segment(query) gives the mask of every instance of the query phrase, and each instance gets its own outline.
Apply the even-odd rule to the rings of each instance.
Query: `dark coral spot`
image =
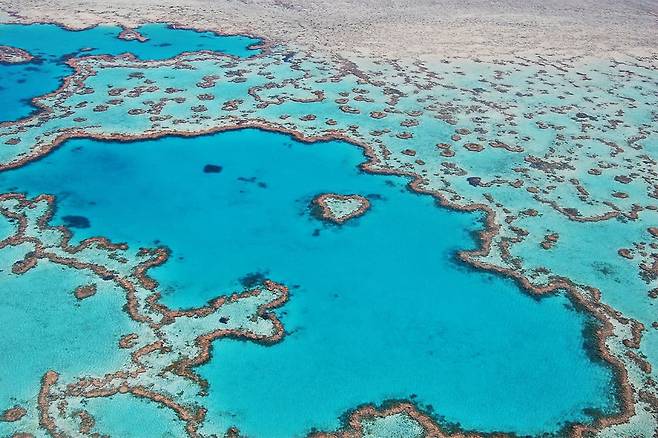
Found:
[[[467,178],[468,183],[473,186],[479,186],[481,181],[481,178],[479,177],[471,177]]]
[[[204,173],[219,173],[223,170],[222,166],[211,164],[206,164],[203,169]]]

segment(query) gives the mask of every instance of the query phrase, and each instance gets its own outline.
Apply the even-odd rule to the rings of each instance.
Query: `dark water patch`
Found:
[[[89,219],[83,216],[68,215],[62,217],[62,221],[63,220],[66,227],[71,228],[77,228],[82,229],[90,227],[90,223]]]
[[[222,166],[211,164],[206,164],[203,169],[203,172],[206,173],[220,173],[222,170]]]
[[[239,279],[240,284],[245,288],[249,289],[255,287],[263,282],[266,278],[266,273],[262,272],[254,272],[246,275]]]

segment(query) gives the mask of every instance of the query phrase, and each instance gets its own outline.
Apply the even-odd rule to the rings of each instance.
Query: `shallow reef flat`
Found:
[[[177,23],[198,29],[212,30],[222,34],[249,34],[316,52],[359,53],[373,57],[389,57],[416,58],[420,56],[505,56],[523,53],[545,54],[558,53],[625,53],[636,50],[646,54],[654,52],[658,33],[655,18],[658,12],[655,2],[647,0],[618,1],[612,0],[547,0],[539,1],[517,0],[496,1],[484,0],[397,0],[393,2],[370,0],[336,2],[332,0],[198,0],[192,1],[170,0],[89,0],[64,0],[48,3],[38,0],[0,0],[0,20],[25,23],[55,22],[76,30],[109,23],[119,23],[130,28],[151,22]]]
[[[106,342],[122,333],[115,350],[99,359],[99,369],[82,369],[71,363],[46,368],[35,386],[36,371],[23,379],[39,390],[36,402],[26,394],[11,395],[7,407],[30,407],[9,431],[45,431],[55,436],[83,436],[106,429],[122,435],[115,407],[122,396],[141,399],[134,409],[149,412],[153,403],[168,409],[162,421],[175,421],[190,436],[373,436],[599,436],[652,436],[658,428],[658,323],[654,304],[658,294],[657,55],[571,56],[556,55],[426,61],[307,52],[291,45],[268,43],[240,56],[204,50],[157,59],[132,54],[75,56],[65,61],[72,71],[57,90],[33,99],[34,115],[0,123],[0,203],[3,269],[17,291],[34,286],[29,275],[51,278],[50,264],[67,270],[68,305],[86,306],[105,298],[126,311],[111,317],[123,321],[95,333]],[[319,219],[334,210],[337,224],[323,224],[313,212],[329,195],[343,203],[325,204]],[[522,410],[539,399],[544,407],[533,417]],[[461,264],[499,274],[489,280]],[[122,36],[139,45],[139,36],[126,29]],[[483,231],[473,226],[475,212],[482,214]],[[472,214],[460,215],[435,208],[435,204]],[[242,228],[246,242],[227,235]],[[396,362],[414,373],[394,373]],[[213,232],[192,233],[195,223]],[[358,298],[347,293],[354,278]],[[360,383],[344,378],[351,373],[360,376]],[[244,290],[224,297],[216,291]],[[113,201],[107,182],[117,185]],[[344,354],[327,354],[329,344]],[[418,378],[427,386],[414,391]],[[476,235],[475,249],[467,231]]]
[[[22,49],[17,48],[9,46],[4,45],[0,47],[0,63],[5,64],[19,64],[29,62],[33,60],[33,56],[28,52]]]
[[[313,201],[319,210],[318,212],[320,217],[331,222],[341,224],[347,221],[363,214],[370,208],[370,204],[367,198],[360,195],[343,195],[332,193],[325,193],[317,197]]]
[[[68,31],[54,24],[3,24],[0,28],[0,38],[5,48],[0,47],[0,65],[12,61],[12,65],[4,64],[3,78],[7,79],[0,88],[0,99],[4,104],[0,117],[0,121],[15,120],[29,115],[36,110],[29,102],[32,97],[50,92],[58,87],[65,77],[71,74],[73,70],[64,62],[70,58],[96,54],[117,55],[129,52],[138,58],[149,59],[164,59],[178,55],[186,51],[203,50],[212,50],[236,56],[246,56],[258,53],[255,47],[260,41],[256,39],[239,35],[219,38],[210,32],[197,32],[192,30],[176,29],[166,24],[147,24],[134,29],[128,29],[115,25],[107,25],[74,32]],[[130,39],[124,35],[133,35]],[[16,51],[20,45],[20,52]]]

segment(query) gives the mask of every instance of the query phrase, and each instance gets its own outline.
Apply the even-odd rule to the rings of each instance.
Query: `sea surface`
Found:
[[[591,334],[594,320],[576,309],[563,293],[534,299],[508,279],[469,268],[456,260],[456,251],[476,248],[483,225],[481,214],[452,212],[438,206],[432,197],[411,192],[406,178],[367,174],[359,167],[365,159],[360,149],[344,142],[301,143],[284,134],[250,129],[190,138],[169,137],[136,142],[110,142],[85,139],[70,140],[43,158],[15,170],[0,172],[0,192],[47,193],[57,197],[53,223],[70,226],[76,240],[98,235],[136,247],[168,246],[171,260],[149,272],[164,292],[161,301],[174,309],[198,306],[219,295],[245,289],[267,278],[290,286],[290,300],[277,312],[287,331],[283,341],[271,346],[235,340],[216,341],[211,361],[197,369],[210,385],[209,394],[201,400],[208,409],[206,423],[218,431],[235,425],[249,437],[301,437],[312,429],[329,430],[339,427],[341,415],[361,404],[408,398],[443,423],[471,430],[514,432],[522,436],[556,432],[570,422],[590,422],[593,415],[618,410],[612,371],[596,355]],[[135,324],[104,294],[76,303],[70,293],[75,281],[59,270],[37,269],[4,285],[0,292],[1,324],[18,328],[1,340],[0,409],[33,400],[43,371],[56,368],[69,375],[112,371],[113,344]],[[28,98],[54,90],[69,71],[64,57],[130,52],[142,59],[163,59],[188,50],[219,50],[239,57],[259,53],[247,48],[258,40],[178,30],[160,24],[144,26],[138,30],[151,39],[146,43],[117,40],[119,28],[101,27],[73,33],[51,25],[0,26],[0,43],[20,47],[40,57],[41,62],[0,67],[0,120],[15,120],[34,111]],[[173,414],[148,408],[148,402],[118,397],[90,402],[88,408],[97,418],[96,430],[119,436],[164,436],[181,431]],[[340,225],[323,222],[310,206],[313,198],[323,193],[356,194],[368,197],[372,207],[362,216]],[[135,424],[123,421],[128,412],[143,412],[142,420]],[[6,251],[0,253],[0,264],[5,271],[14,261]],[[68,336],[73,326],[78,336]]]

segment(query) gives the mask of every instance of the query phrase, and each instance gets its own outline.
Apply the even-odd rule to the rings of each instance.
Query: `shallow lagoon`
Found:
[[[339,415],[361,403],[412,397],[416,402],[466,429],[514,431],[522,435],[556,431],[567,421],[587,421],[586,408],[609,411],[615,408],[611,370],[587,356],[582,335],[589,318],[575,311],[563,295],[534,300],[508,280],[472,270],[453,261],[456,250],[474,247],[472,232],[481,227],[477,215],[451,212],[436,207],[431,197],[411,194],[403,178],[369,175],[358,170],[363,157],[357,148],[339,141],[304,145],[283,135],[254,130],[243,130],[190,139],[172,138],[126,143],[73,140],[44,158],[21,169],[0,173],[0,189],[55,194],[58,200],[55,222],[72,224],[70,215],[87,218],[90,227],[76,229],[76,239],[100,234],[136,246],[169,245],[173,259],[151,272],[166,292],[162,301],[173,307],[188,307],[239,288],[261,275],[292,286],[290,301],[279,311],[289,335],[279,344],[267,348],[248,342],[222,341],[215,344],[213,360],[199,370],[210,382],[207,427],[219,433],[234,424],[251,437],[301,436],[311,428],[337,428]],[[308,205],[314,196],[327,192],[368,195],[373,207],[364,216],[340,226],[323,223],[312,215]],[[207,163],[222,167],[220,172],[204,173]]]

